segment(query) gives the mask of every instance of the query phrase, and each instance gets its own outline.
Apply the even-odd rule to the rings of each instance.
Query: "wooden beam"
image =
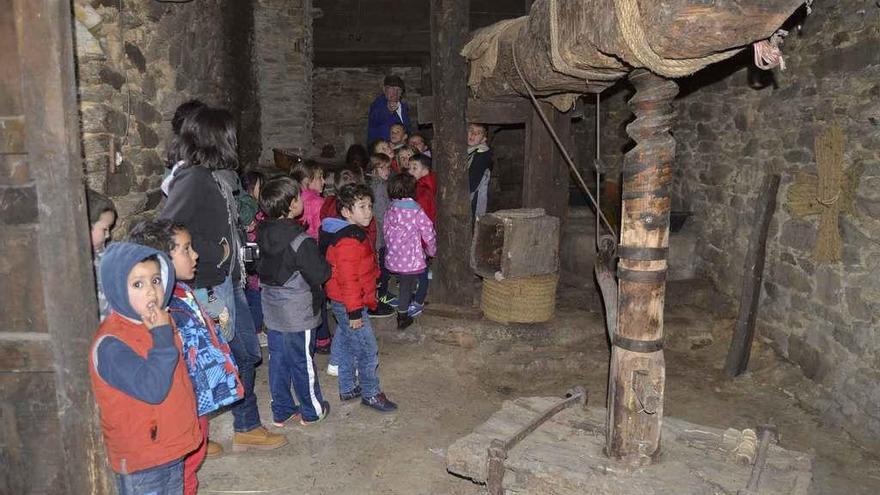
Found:
[[[432,153],[438,176],[438,207],[437,224],[438,250],[431,289],[432,299],[443,303],[469,306],[474,303],[476,294],[473,274],[469,268],[468,257],[472,235],[472,225],[467,176],[466,144],[467,68],[465,59],[459,55],[468,33],[469,0],[431,0],[431,33],[432,71],[434,130]],[[428,107],[419,106],[419,114]]]
[[[409,51],[349,50],[321,50],[314,53],[313,64],[317,67],[353,67],[376,66],[422,66],[430,56],[430,52],[414,50]]]
[[[56,487],[68,493],[101,494],[114,492],[106,472],[105,454],[98,425],[96,406],[91,390],[87,356],[98,318],[85,199],[75,78],[71,8],[69,0],[10,0],[0,1],[4,12],[13,12],[20,63],[21,99],[25,125],[27,158],[39,201],[39,212],[36,244],[28,247],[40,261],[40,269],[26,276],[41,279],[49,348],[54,356],[55,418],[61,434],[56,444],[45,443],[39,446],[40,455],[29,460],[39,464],[44,455],[55,453],[64,461],[59,464]],[[34,349],[26,355],[21,353],[21,364],[33,364],[40,368],[40,350]]]
[[[527,208],[543,208],[547,214],[559,218],[563,223],[568,209],[570,175],[569,168],[551,135],[537,111],[529,104],[531,111],[526,127],[525,156],[522,198],[522,207]],[[568,150],[572,150],[571,118],[569,114],[560,112],[547,103],[539,103],[554,130]]]
[[[765,264],[767,238],[771,220],[776,209],[776,198],[780,182],[780,174],[773,174],[766,177],[755,206],[755,216],[752,224],[753,228],[745,260],[739,311],[725,365],[725,372],[730,376],[737,376],[747,369],[754,334]]]
[[[520,97],[513,97],[504,99],[467,99],[466,121],[495,125],[512,124],[523,124],[531,117],[531,105],[528,100]],[[435,118],[434,110],[434,96],[424,96],[418,99],[419,117],[419,125],[434,124]]]

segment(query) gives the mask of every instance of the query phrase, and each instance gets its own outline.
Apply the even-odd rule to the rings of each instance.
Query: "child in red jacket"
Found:
[[[376,339],[371,328],[367,310],[377,308],[376,281],[379,273],[375,252],[364,230],[372,221],[372,192],[368,186],[361,184],[349,184],[337,191],[337,203],[342,219],[329,217],[322,222],[319,243],[331,267],[331,276],[326,285],[326,293],[331,302],[331,309],[338,323],[336,338],[338,346],[338,384],[341,401],[347,401],[361,397],[361,403],[382,412],[393,412],[398,406],[388,399],[382,391],[377,373],[378,359],[378,349]]]
[[[432,223],[436,223],[436,176],[432,170],[431,158],[422,154],[417,154],[410,158],[409,165],[409,172],[416,180],[416,201],[428,216]]]

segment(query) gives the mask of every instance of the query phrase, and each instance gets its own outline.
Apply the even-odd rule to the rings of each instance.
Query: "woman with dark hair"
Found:
[[[242,233],[235,196],[242,188],[236,172],[238,167],[236,127],[232,116],[227,110],[206,107],[195,110],[183,120],[179,134],[174,140],[170,154],[183,163],[169,185],[168,200],[159,217],[185,225],[190,232],[194,249],[199,253],[196,277],[193,284],[196,294],[210,315],[217,319],[231,347],[245,391],[244,398],[233,405],[234,427],[233,447],[236,451],[250,448],[267,449],[281,447],[288,442],[284,436],[268,432],[261,424],[257,402],[254,392],[256,364],[261,360],[259,344],[243,288],[244,270],[240,252]],[[216,445],[212,450],[218,454]]]

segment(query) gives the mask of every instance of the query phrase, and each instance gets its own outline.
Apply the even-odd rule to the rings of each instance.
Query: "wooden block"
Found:
[[[471,268],[479,275],[485,278],[520,278],[552,274],[557,273],[559,266],[559,220],[555,217],[545,215],[543,209],[522,209],[518,210],[503,210],[487,214],[477,219],[471,250]]]

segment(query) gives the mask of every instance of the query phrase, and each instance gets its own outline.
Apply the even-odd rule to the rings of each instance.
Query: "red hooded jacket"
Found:
[[[364,307],[375,310],[377,306],[376,291],[376,281],[379,275],[378,265],[374,249],[364,229],[345,220],[336,218],[328,218],[323,221],[319,238],[320,247],[331,267],[331,276],[325,287],[328,298],[344,304],[350,319],[361,319]]]
[[[436,223],[436,174],[431,170],[427,175],[421,178],[416,181],[416,201],[426,213],[432,223]]]

